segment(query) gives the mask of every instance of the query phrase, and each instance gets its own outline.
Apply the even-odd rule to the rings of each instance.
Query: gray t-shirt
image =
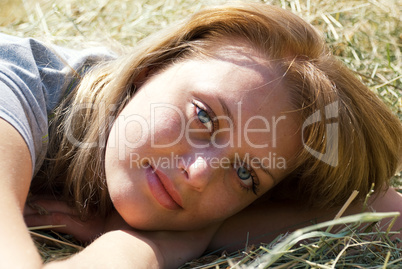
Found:
[[[17,129],[24,139],[30,151],[33,168],[33,175],[40,168],[46,152],[48,137],[48,116],[61,100],[65,92],[66,86],[73,82],[72,70],[79,70],[85,65],[92,64],[99,61],[113,59],[114,55],[104,48],[94,48],[78,51],[44,44],[34,39],[13,37],[0,33],[0,117],[8,122]]]

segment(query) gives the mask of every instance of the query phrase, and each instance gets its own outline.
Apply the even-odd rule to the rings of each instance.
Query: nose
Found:
[[[210,162],[210,159],[206,156],[202,156],[196,155],[187,165],[182,167],[183,173],[186,173],[186,183],[194,189],[200,192],[202,192],[212,181],[217,179],[223,177],[223,168],[218,165],[220,164]]]

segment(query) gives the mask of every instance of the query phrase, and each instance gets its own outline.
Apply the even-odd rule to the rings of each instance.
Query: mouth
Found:
[[[182,205],[181,198],[177,191],[175,189],[172,182],[165,174],[149,165],[146,169],[146,176],[148,185],[152,195],[159,204],[165,208],[170,210],[174,210],[183,209]]]

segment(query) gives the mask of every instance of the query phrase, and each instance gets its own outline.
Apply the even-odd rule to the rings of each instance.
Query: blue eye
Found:
[[[202,110],[203,109],[198,109],[197,114],[198,117],[201,122],[205,124],[209,122],[211,122],[211,120],[209,116],[206,111]]]
[[[247,169],[243,167],[239,167],[237,171],[237,174],[241,180],[246,180],[250,178],[251,177],[251,173]]]
[[[243,166],[238,166],[237,171],[236,169],[237,176],[241,179],[240,183],[240,187],[247,191],[253,191],[253,193],[257,195],[258,191],[257,185],[258,186],[259,185],[257,176],[252,174],[254,173],[254,172]]]
[[[207,128],[209,132],[213,133],[214,129],[214,124],[212,119],[208,112],[205,110],[196,105],[195,104],[196,112],[197,116],[199,121]]]

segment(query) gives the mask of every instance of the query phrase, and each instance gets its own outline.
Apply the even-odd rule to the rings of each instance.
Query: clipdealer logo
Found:
[[[333,122],[333,118],[334,119],[338,118],[339,114],[338,105],[338,101],[337,101],[325,106],[324,111],[325,118],[322,119],[322,111],[318,110],[308,117],[302,126],[302,139],[304,148],[311,154],[318,159],[326,163],[331,166],[336,167],[338,164],[338,150],[339,122]],[[306,145],[304,141],[304,131],[306,127],[323,120],[327,121],[326,125],[325,142],[325,153],[319,152]]]
[[[119,116],[116,118],[112,116],[107,117],[107,110],[113,111],[116,110],[116,105],[111,105],[107,106],[102,103],[95,106],[92,104],[81,104],[73,108],[73,115],[83,109],[95,109],[102,113],[99,124],[101,129],[113,122],[119,127],[116,129],[118,141],[112,141],[109,146],[122,148],[119,152],[119,159],[122,160],[126,158],[126,150],[138,148],[145,144],[150,136],[152,148],[165,148],[177,144],[180,140],[184,138],[193,146],[197,148],[204,148],[210,145],[208,144],[203,145],[193,144],[190,138],[190,133],[201,132],[205,132],[205,130],[198,130],[190,128],[191,121],[196,119],[191,119],[186,123],[185,116],[182,111],[173,105],[164,103],[152,104],[150,116],[149,120],[140,115],[130,115],[125,117]],[[302,125],[301,134],[302,144],[307,151],[316,158],[335,168],[338,164],[338,155],[339,123],[333,120],[339,117],[338,100],[315,112],[306,119]],[[219,131],[220,132],[227,132],[229,136],[229,140],[225,143],[221,145],[212,140],[213,145],[218,148],[226,147],[241,146],[242,142],[241,137],[245,138],[245,143],[254,148],[265,148],[269,147],[276,148],[277,134],[277,128],[279,123],[287,119],[287,116],[273,117],[269,120],[262,116],[257,115],[247,120],[246,125],[241,127],[239,125],[236,130],[230,119],[224,118],[228,123],[230,127]],[[170,109],[180,117],[180,131],[175,140],[167,144],[157,144],[154,136],[156,132],[155,125],[158,119],[156,115],[156,110],[161,108],[166,109]],[[308,126],[321,121],[326,121],[326,130],[324,139],[325,143],[325,152],[320,152],[315,150],[305,143],[304,135],[304,131]],[[70,142],[79,147],[91,148],[104,145],[106,137],[99,135],[99,141],[87,142],[80,141],[74,137],[71,119],[66,122],[66,135]],[[249,133],[271,133],[271,144],[255,144],[249,138]],[[138,139],[134,141],[130,140],[125,131],[129,124],[138,126]],[[264,125],[264,129],[253,129],[248,125],[253,121],[261,121]],[[239,115],[237,120],[241,123],[241,101],[238,104]],[[237,134],[237,142],[233,137]],[[100,134],[105,133],[100,131]]]

